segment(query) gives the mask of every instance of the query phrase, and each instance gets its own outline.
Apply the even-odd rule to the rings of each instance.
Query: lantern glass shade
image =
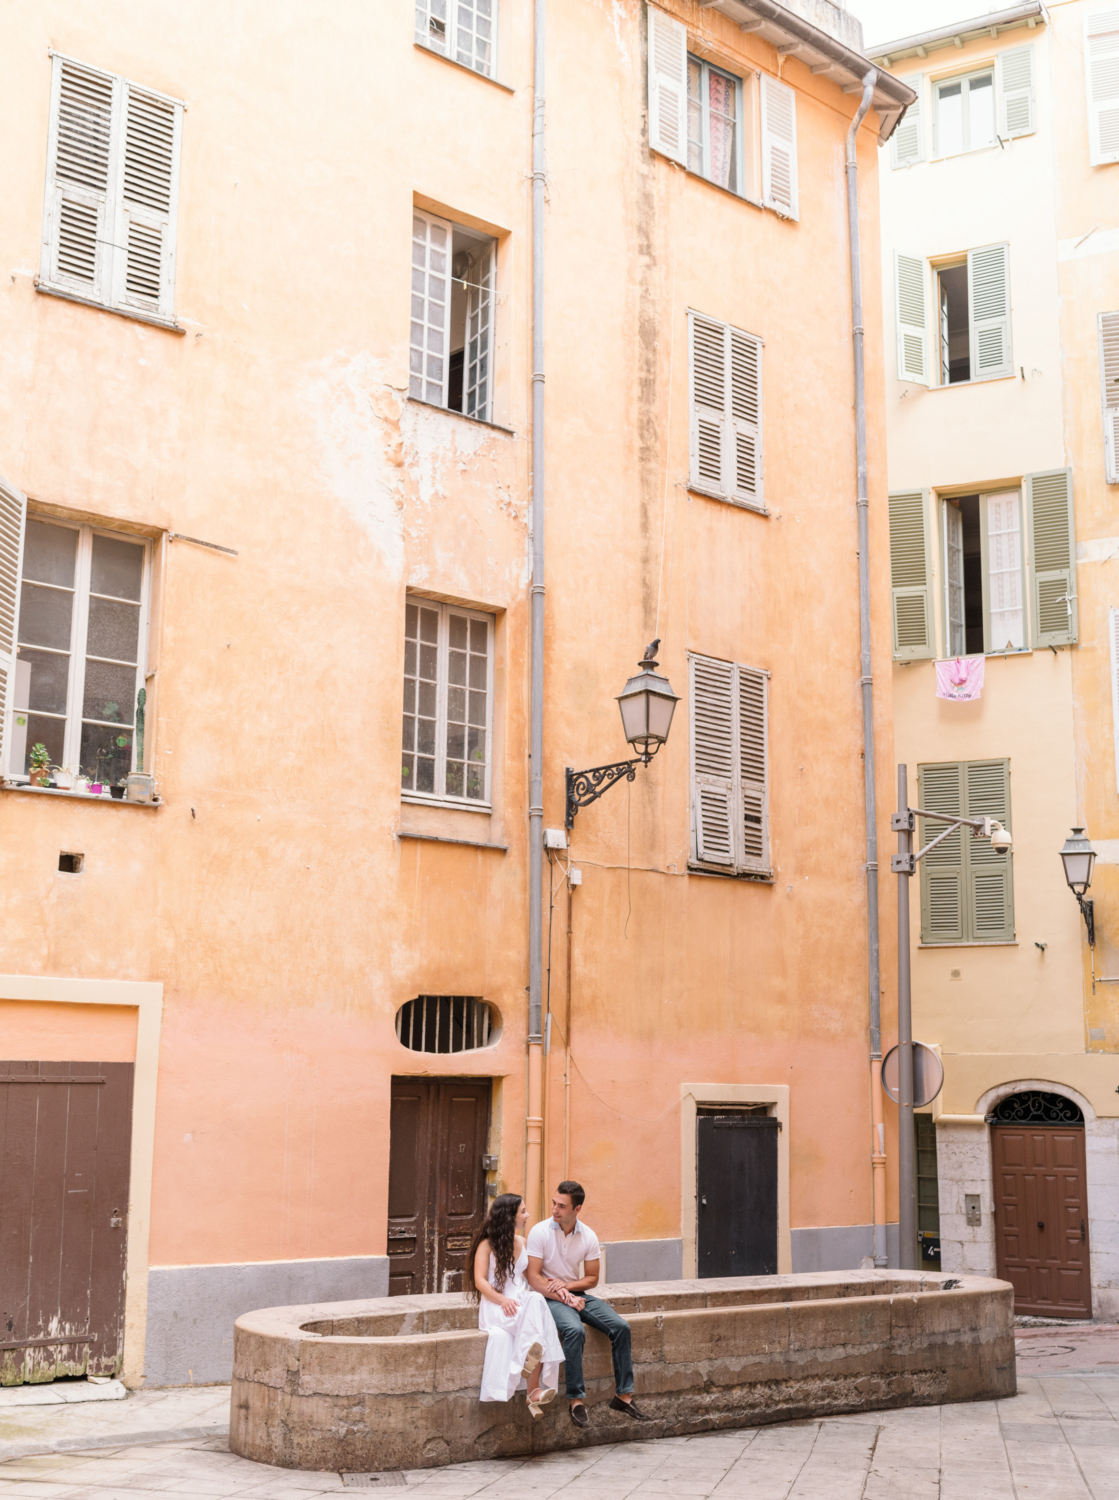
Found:
[[[628,681],[618,700],[626,742],[646,753],[667,741],[677,697],[668,680],[651,669],[651,665],[642,664],[642,673]]]
[[[1090,886],[1096,853],[1087,837],[1083,828],[1074,828],[1060,851],[1066,880],[1070,888],[1082,894]]]

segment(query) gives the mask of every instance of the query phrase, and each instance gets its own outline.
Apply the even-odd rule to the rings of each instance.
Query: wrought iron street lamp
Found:
[[[678,695],[673,690],[667,678],[659,674],[656,653],[660,643],[659,638],[649,644],[639,665],[641,670],[628,680],[621,694],[617,697],[626,741],[640,751],[638,758],[580,771],[567,768],[565,772],[566,800],[565,827],[572,828],[578,808],[589,805],[619,780],[634,781],[637,765],[648,763],[667,740]]]
[[[1067,884],[1075,895],[1086,925],[1089,945],[1094,948],[1095,935],[1094,924],[1094,901],[1084,899],[1090,886],[1096,854],[1083,827],[1073,827],[1060,852]]]

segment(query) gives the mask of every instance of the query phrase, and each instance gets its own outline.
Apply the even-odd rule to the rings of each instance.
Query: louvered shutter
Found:
[[[0,479],[0,768],[20,775],[24,770],[22,762],[17,766],[7,767],[15,682],[16,650],[23,544],[26,521],[26,497]]]
[[[729,450],[724,457],[724,481],[729,492],[735,499],[760,507],[763,503],[761,423],[761,346],[758,340],[739,330],[731,328],[728,332],[730,403],[730,418],[728,426]]]
[[[967,878],[966,905],[968,941],[1012,941],[1014,933],[1011,854],[996,854],[989,839],[973,836],[968,832],[962,836],[966,849]],[[1009,763],[1005,760],[967,762],[964,768],[965,777],[966,817],[993,817],[1011,831],[1010,810]]]
[[[1075,643],[1078,636],[1071,468],[1026,475],[1025,483],[1030,549],[1030,586],[1031,642],[1034,647]]]
[[[648,6],[648,39],[649,142],[651,147],[686,167],[687,163],[687,32],[684,24],[653,6]]]
[[[175,103],[127,84],[123,85],[123,157],[119,241],[124,253],[118,260],[119,283],[114,297],[118,305],[134,307],[168,318],[173,314],[175,240],[181,110]]]
[[[1119,790],[1119,608],[1110,608],[1108,621],[1109,629],[1110,663],[1113,716],[1113,732],[1117,790]]]
[[[1033,49],[1031,44],[1007,50],[999,54],[998,63],[999,91],[999,130],[1003,138],[1012,138],[1033,133],[1036,127],[1035,120],[1033,69]]]
[[[111,296],[112,253],[111,246],[115,224],[113,182],[116,144],[113,131],[114,101],[118,86],[110,76],[55,55],[53,62],[52,95],[40,278],[45,284],[105,303]]]
[[[736,825],[739,819],[735,803],[735,668],[731,663],[694,655],[690,659],[693,851],[696,861],[732,869],[736,863]]]
[[[1009,273],[1009,248],[1006,243],[968,252],[968,284],[970,335],[970,363],[972,380],[995,378],[1013,373],[1011,346]]]
[[[1119,161],[1119,10],[1111,9],[1090,14],[1085,19],[1085,52],[1089,125],[1090,164],[1103,164]]]
[[[922,125],[920,80],[917,84],[917,98],[907,108],[891,139],[893,168],[905,167],[924,160],[924,139]]]
[[[919,862],[921,889],[921,939],[922,943],[961,942],[965,940],[966,859],[963,830],[957,828]],[[963,778],[963,768],[958,762],[918,766],[918,803],[921,808],[953,817],[965,815]],[[944,831],[945,824],[918,818],[916,849],[921,849]]]
[[[923,259],[895,252],[895,294],[897,337],[897,376],[899,380],[928,384],[926,296],[926,267]]]
[[[902,660],[926,658],[933,656],[933,625],[930,595],[927,526],[928,491],[890,494],[889,502],[890,553],[894,659]]]
[[[1100,355],[1106,479],[1110,483],[1119,483],[1119,312],[1099,314]]]
[[[412,245],[412,275],[409,395],[442,407],[447,405],[450,326],[450,267],[452,244],[452,229],[449,222],[414,209]]]
[[[768,74],[761,74],[761,120],[762,202],[786,218],[799,218],[795,94],[792,88]]]
[[[691,403],[690,436],[690,483],[700,490],[760,508],[763,504],[761,417],[761,342],[753,336],[697,313],[689,313],[689,360]]]
[[[737,669],[739,740],[738,745],[742,815],[742,838],[739,866],[744,872],[769,872],[767,724],[768,702],[768,675],[764,672],[740,665]]]

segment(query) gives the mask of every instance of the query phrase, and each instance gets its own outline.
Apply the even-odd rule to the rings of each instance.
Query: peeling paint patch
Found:
[[[1076,563],[1103,562],[1119,557],[1119,537],[1109,537],[1105,538],[1078,542],[1076,548]]]

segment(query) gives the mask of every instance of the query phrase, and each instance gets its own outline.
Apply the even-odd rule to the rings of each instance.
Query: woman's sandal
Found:
[[[541,1362],[543,1351],[542,1343],[534,1342],[529,1346],[522,1369],[522,1376],[527,1380]]]
[[[534,1400],[533,1393],[529,1393],[526,1399],[529,1410],[534,1420],[539,1420],[543,1415],[543,1406],[554,1400],[556,1393],[554,1389],[543,1388],[538,1390]]]

